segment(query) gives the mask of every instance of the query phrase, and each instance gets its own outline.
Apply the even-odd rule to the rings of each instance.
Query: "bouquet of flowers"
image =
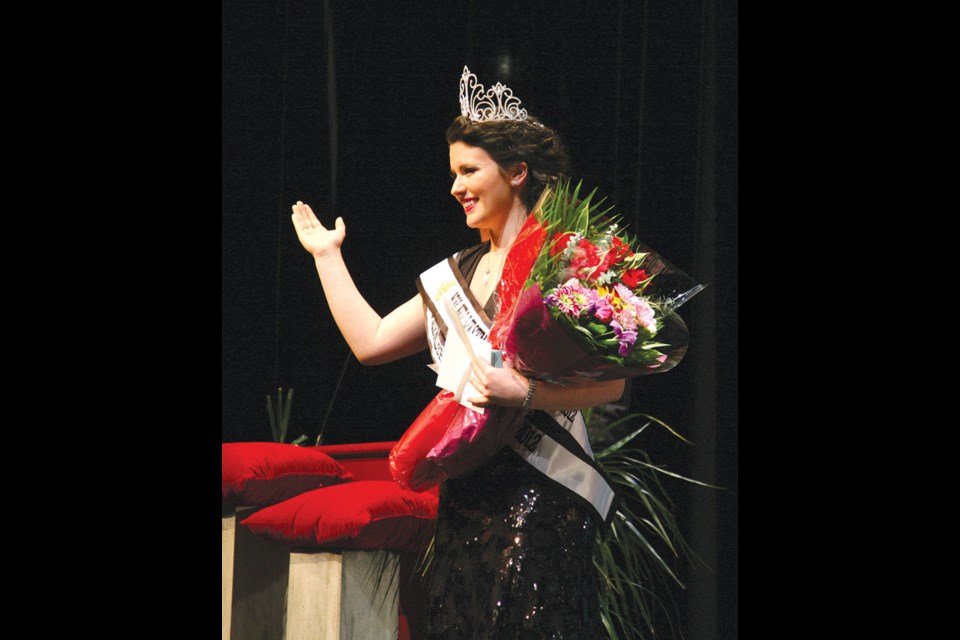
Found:
[[[518,277],[523,268],[505,272],[501,287],[501,300],[509,311],[497,319],[493,332],[518,369],[549,379],[584,377],[601,380],[664,372],[674,367],[686,353],[687,329],[675,310],[703,288],[657,253],[622,231],[619,219],[593,201],[596,190],[581,199],[579,183],[571,192],[570,182],[561,182],[556,189],[546,191],[517,241],[533,245],[526,252],[532,264],[522,285]],[[537,246],[535,256],[529,250]]]
[[[586,377],[597,380],[623,378],[667,371],[679,362],[686,350],[687,330],[675,309],[703,288],[667,262],[662,257],[621,232],[618,220],[592,202],[595,191],[581,200],[579,184],[571,193],[569,183],[560,183],[555,190],[546,189],[511,246],[499,284],[500,311],[491,328],[489,339],[523,373],[557,381]],[[490,407],[479,413],[462,407],[449,392],[442,392],[428,405],[390,452],[390,466],[394,479],[407,489],[422,490],[447,478],[465,475],[507,445],[523,415],[517,407]]]

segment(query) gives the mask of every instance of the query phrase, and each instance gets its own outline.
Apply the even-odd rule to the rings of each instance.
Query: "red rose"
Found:
[[[612,247],[611,251],[616,256],[612,263],[615,264],[632,253],[628,244],[624,243],[619,237],[613,237],[612,242]]]
[[[585,239],[581,239],[576,248],[570,265],[575,269],[581,278],[585,280],[592,280],[600,276],[603,272],[600,268],[602,264],[599,248]]]
[[[598,275],[604,273],[611,267],[621,261],[627,254],[631,254],[630,247],[617,237],[613,236],[611,246],[604,256],[603,262],[600,266]]]
[[[647,274],[645,270],[641,269],[630,269],[623,273],[620,280],[630,289],[635,289],[638,284],[639,283],[647,279]]]

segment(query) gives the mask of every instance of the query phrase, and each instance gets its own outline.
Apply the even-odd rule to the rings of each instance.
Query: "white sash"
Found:
[[[511,448],[533,467],[583,500],[592,508],[603,522],[609,521],[615,496],[614,489],[595,464],[582,412],[531,412],[517,429],[511,442]],[[487,340],[492,323],[470,290],[453,256],[422,273],[416,283],[426,304],[427,334],[432,358],[438,365],[441,361],[449,321],[459,321],[468,333]],[[451,319],[443,302],[444,297],[450,301],[458,316],[456,320]]]
[[[582,412],[578,411],[572,413],[557,411],[553,412],[540,412],[544,417],[538,421],[532,413],[517,430],[511,443],[512,449],[543,474],[580,496],[592,506],[604,522],[608,521],[613,503],[616,496],[614,489],[597,467],[593,457]],[[550,422],[544,422],[548,415]]]
[[[448,299],[459,316],[458,320],[468,335],[475,335],[484,340],[488,339],[492,321],[482,309],[457,267],[453,258],[448,258],[422,273],[417,281],[417,286],[427,306],[427,333],[432,358],[437,365],[443,360],[443,347],[450,320],[443,298]]]

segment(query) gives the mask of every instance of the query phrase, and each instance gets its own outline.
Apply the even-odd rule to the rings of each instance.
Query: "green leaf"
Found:
[[[632,433],[606,448],[600,453],[596,456],[607,456],[619,450],[624,446],[631,441],[649,426],[651,422],[649,419],[646,423]],[[619,421],[612,424],[609,428],[618,426],[624,421]]]
[[[582,326],[578,325],[573,325],[573,327],[572,328],[584,334],[588,337],[592,339],[593,338],[593,334],[586,328]]]
[[[281,413],[280,428],[281,442],[285,441],[288,430],[293,393],[293,389],[289,389],[285,400],[283,400]],[[282,388],[278,390],[278,403],[282,398]]]
[[[270,422],[271,431],[272,437],[274,442],[280,442],[276,418],[271,396],[266,395],[268,417]]]
[[[598,337],[601,337],[605,335],[615,333],[606,325],[601,323],[593,322],[588,322],[585,326],[590,330],[592,334]]]

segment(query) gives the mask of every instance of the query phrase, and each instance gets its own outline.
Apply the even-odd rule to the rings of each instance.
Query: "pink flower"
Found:
[[[617,296],[622,300],[624,304],[628,304],[635,296],[634,292],[630,289],[622,284],[614,284],[614,290]]]
[[[654,311],[647,300],[641,297],[633,296],[621,312],[622,321],[624,325],[634,329],[639,325],[653,336],[657,331],[656,319]]]
[[[597,298],[596,307],[594,310],[594,316],[605,323],[612,318],[615,310],[613,306],[609,295],[598,295]]]
[[[657,325],[655,313],[647,300],[643,298],[637,297],[634,303],[637,315],[638,321],[644,328],[652,334],[656,334],[657,330]]]
[[[657,334],[656,316],[654,311],[647,299],[638,296],[625,286],[617,283],[613,288],[622,301],[622,307],[614,319],[625,329],[633,331],[639,326],[651,335]]]
[[[572,278],[546,296],[544,300],[545,304],[559,308],[563,313],[572,317],[577,317],[584,312],[590,313],[596,305],[598,298],[596,291],[581,286],[576,278]]]

